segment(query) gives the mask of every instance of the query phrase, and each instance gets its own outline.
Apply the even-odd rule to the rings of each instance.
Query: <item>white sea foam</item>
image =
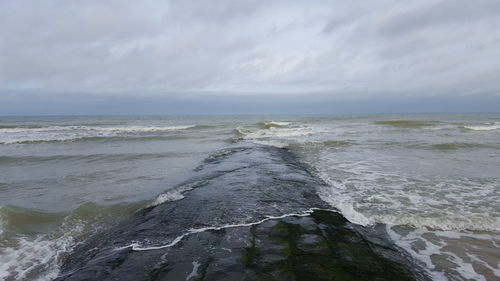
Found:
[[[365,216],[360,212],[357,211],[354,207],[354,202],[349,198],[338,193],[337,194],[333,193],[331,189],[322,189],[318,191],[318,193],[321,199],[328,203],[340,211],[346,219],[347,219],[351,222],[365,226],[375,222]]]
[[[482,213],[469,207],[465,202],[462,206],[451,205],[445,198],[435,198],[413,194],[404,194],[407,191],[395,191],[389,188],[386,193],[376,194],[369,192],[361,192],[357,194],[352,194],[355,192],[345,187],[338,188],[333,186],[320,189],[319,194],[322,199],[341,211],[347,219],[357,224],[366,225],[380,223],[391,225],[407,225],[419,228],[441,230],[463,230],[486,231],[500,232],[500,217],[492,216],[487,215],[487,209]],[[403,195],[398,197],[398,192]],[[393,193],[392,197],[388,193]],[[437,206],[442,206],[438,209],[437,210]]]
[[[485,249],[496,247],[495,240],[500,240],[499,236],[488,234],[481,234],[468,232],[446,231],[435,231],[396,226],[387,226],[386,228],[388,233],[398,246],[402,248],[406,251],[419,262],[423,264],[434,280],[460,280],[464,279],[471,280],[492,280],[500,278],[500,264],[497,259],[488,258],[484,253]],[[467,241],[467,251],[463,247],[464,241]],[[478,266],[484,267],[482,272],[478,272]],[[438,262],[446,259],[446,263]]]
[[[38,128],[4,128],[0,129],[0,144],[8,144],[23,143],[38,142],[61,141],[71,141],[95,137],[108,137],[121,136],[127,134],[164,132],[184,130],[196,127],[196,125],[185,125],[181,126],[99,126],[50,126]]]
[[[234,224],[228,224],[220,226],[214,226],[201,228],[191,229],[175,238],[169,243],[163,245],[155,246],[143,246],[138,242],[122,247],[116,249],[119,250],[126,248],[131,248],[135,251],[144,251],[155,250],[173,247],[184,239],[184,238],[193,234],[199,233],[212,230],[219,230],[233,228],[242,227],[246,227],[261,224],[267,221],[272,220],[282,219],[288,217],[303,217],[308,216],[316,210],[322,210],[336,212],[335,210],[328,210],[316,208],[312,208],[301,213],[294,213],[286,214],[278,216],[268,216],[261,220],[255,222]]]
[[[457,178],[438,177],[428,178],[413,178],[400,174],[395,174],[376,172],[370,164],[361,162],[349,163],[338,163],[336,158],[328,157],[318,158],[310,164],[317,169],[317,175],[330,185],[319,191],[320,197],[334,207],[340,209],[349,220],[362,225],[378,223],[394,225],[410,225],[415,227],[442,230],[467,230],[500,232],[500,217],[492,215],[499,211],[495,206],[500,205],[499,182],[493,179]]]
[[[440,281],[446,281],[448,280],[444,274],[444,273],[437,271],[433,263],[432,262],[431,255],[437,252],[438,247],[432,243],[426,244],[426,248],[419,252],[413,250],[412,244],[415,240],[409,237],[407,241],[404,241],[401,236],[391,229],[391,227],[387,226],[386,229],[388,233],[392,239],[396,244],[407,252],[411,254],[416,260],[425,265],[424,269],[426,269],[427,273],[431,276],[433,280]]]
[[[198,181],[188,184],[186,184],[168,191],[164,193],[159,195],[156,199],[150,206],[156,206],[165,202],[181,200],[181,199],[185,198],[183,194],[185,192],[193,189],[200,186],[204,185],[208,183],[208,181]]]
[[[79,136],[65,136],[67,137],[61,136],[60,137],[54,136],[50,136],[46,137],[21,137],[9,139],[3,138],[5,139],[0,139],[0,144],[19,144],[28,143],[47,142],[56,142],[73,141],[87,138],[89,137]]]
[[[306,126],[286,127],[281,126],[277,127],[272,126],[268,128],[253,131],[243,127],[237,127],[236,130],[239,134],[236,140],[243,140],[258,144],[273,146],[282,148],[287,147],[291,143],[295,142],[297,139],[306,138],[313,135],[318,133],[311,128]],[[287,122],[278,122],[285,124],[292,124]]]
[[[266,122],[263,124],[270,126],[287,126],[293,124],[290,122],[283,122],[273,121],[269,121],[271,122]]]
[[[102,131],[125,132],[148,132],[161,131],[182,130],[192,128],[197,125],[186,125],[184,126],[113,126],[52,126],[32,128],[27,127],[9,128],[0,128],[0,133],[29,133],[36,132],[59,131],[68,131],[72,130],[89,131]]]
[[[193,128],[197,125],[188,125],[186,126],[133,126],[111,127],[85,127],[85,130],[96,131],[102,131],[121,132],[125,133],[134,132],[147,132],[166,131],[170,131],[183,130]],[[77,127],[80,128],[82,127]]]
[[[54,234],[50,235],[40,235],[35,238],[30,238],[22,236],[15,238],[15,245],[10,246],[0,249],[0,280],[35,280],[39,281],[52,280],[58,276],[60,270],[61,258],[63,254],[69,252],[75,244],[74,236],[81,231],[82,225],[73,225],[70,231],[64,232],[58,236]]]
[[[470,130],[479,131],[487,131],[496,130],[500,129],[500,124],[495,123],[495,124],[490,125],[474,126],[462,126],[465,128]]]

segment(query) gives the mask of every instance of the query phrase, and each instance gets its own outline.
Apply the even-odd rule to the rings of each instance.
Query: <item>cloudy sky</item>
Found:
[[[387,0],[343,1],[278,0],[274,1],[194,0],[80,0],[0,0],[0,114],[93,114],[150,113],[154,114],[207,113],[314,113],[496,111],[500,111],[500,0],[427,0],[409,1]]]

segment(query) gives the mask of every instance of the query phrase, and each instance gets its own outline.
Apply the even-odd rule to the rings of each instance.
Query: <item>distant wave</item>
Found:
[[[348,141],[330,140],[328,141],[324,141],[323,144],[324,145],[328,147],[336,147],[349,146],[353,145],[353,143],[349,141]]]
[[[99,161],[103,160],[107,162],[118,161],[129,161],[145,159],[153,159],[169,157],[185,157],[191,153],[173,152],[168,152],[166,153],[134,153],[112,154],[96,154],[82,155],[78,154],[74,155],[62,155],[40,156],[24,156],[18,157],[0,156],[0,163],[4,164],[9,163],[14,163],[18,164],[25,163],[41,163],[55,161],[81,161],[90,162]]]
[[[451,142],[431,144],[432,143],[418,142],[409,143],[403,142],[386,142],[381,145],[390,146],[398,146],[402,148],[418,149],[433,150],[444,151],[453,150],[490,149],[500,149],[500,145],[493,143],[487,143],[465,142]]]
[[[500,124],[494,123],[496,124],[491,125],[473,126],[463,126],[462,128],[470,130],[479,131],[487,131],[496,130],[500,129]]]
[[[0,144],[21,144],[47,142],[58,142],[84,140],[88,141],[115,138],[135,138],[170,139],[180,138],[180,136],[153,136],[149,135],[141,136],[137,134],[142,133],[156,133],[186,130],[200,127],[197,125],[186,125],[184,126],[124,126],[116,127],[84,126],[53,126],[34,128],[29,128],[21,127],[0,129]],[[206,126],[200,126],[202,129]]]
[[[293,123],[289,122],[284,122],[271,121],[267,122],[259,122],[254,125],[258,125],[256,126],[266,129],[274,127],[284,127],[289,125]]]
[[[375,124],[382,125],[387,125],[395,127],[406,128],[416,128],[429,126],[433,126],[440,122],[436,121],[429,121],[409,120],[383,120],[374,122]]]
[[[431,148],[441,150],[448,150],[467,149],[488,148],[493,149],[500,148],[499,146],[490,145],[486,144],[478,143],[463,143],[455,142],[453,143],[444,143],[431,145]]]
[[[40,143],[63,142],[86,141],[97,141],[101,140],[112,141],[112,140],[119,141],[123,141],[127,140],[131,141],[136,140],[169,140],[184,139],[189,137],[183,136],[176,135],[178,136],[72,136],[62,137],[30,138],[8,139],[0,139],[0,144],[21,144]]]
[[[258,144],[267,145],[283,148],[295,142],[294,139],[298,137],[303,137],[312,135],[315,133],[310,127],[302,126],[291,127],[275,126],[274,125],[264,129],[251,130],[243,127],[237,127],[234,131],[234,135],[229,139],[234,142],[237,141],[247,141]]]
[[[196,127],[196,125],[189,125],[185,126],[126,126],[112,127],[90,126],[58,126],[36,127],[22,127],[4,128],[0,128],[0,133],[26,133],[35,132],[58,131],[66,131],[70,130],[87,131],[117,132],[149,132],[162,131],[183,130]]]

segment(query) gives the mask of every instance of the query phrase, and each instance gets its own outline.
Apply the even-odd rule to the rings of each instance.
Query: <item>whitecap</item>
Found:
[[[208,184],[208,181],[197,181],[195,182],[183,185],[168,191],[164,193],[159,195],[154,202],[149,205],[150,207],[152,206],[156,206],[165,202],[176,201],[177,201],[182,199],[186,197],[183,195],[184,192],[189,191],[197,187]]]
[[[3,247],[0,251],[0,280],[37,280],[39,281],[52,280],[57,277],[60,271],[61,260],[62,256],[73,248],[75,244],[75,236],[82,231],[84,225],[80,224],[72,226],[71,231],[63,232],[58,237],[54,234],[50,235],[40,235],[33,238],[22,236],[14,238],[12,245],[7,247]]]
[[[91,138],[101,138],[121,136],[128,134],[166,132],[177,131],[195,128],[197,125],[179,125],[177,126],[93,126],[50,126],[38,128],[8,128],[0,129],[0,144],[17,144],[43,142],[54,142],[73,141]]]
[[[476,131],[487,131],[496,130],[500,129],[500,125],[498,124],[494,124],[492,125],[474,126],[463,126],[463,128]]]

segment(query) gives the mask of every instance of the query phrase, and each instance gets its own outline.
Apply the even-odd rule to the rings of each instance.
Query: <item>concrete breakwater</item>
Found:
[[[227,149],[213,154],[194,170],[191,179],[167,191],[152,205],[90,237],[77,246],[65,259],[60,276],[55,280],[427,280],[416,265],[387,239],[382,227],[363,227],[351,223],[319,198],[315,191],[325,183],[312,175],[296,157],[287,150],[273,147],[249,145]]]

